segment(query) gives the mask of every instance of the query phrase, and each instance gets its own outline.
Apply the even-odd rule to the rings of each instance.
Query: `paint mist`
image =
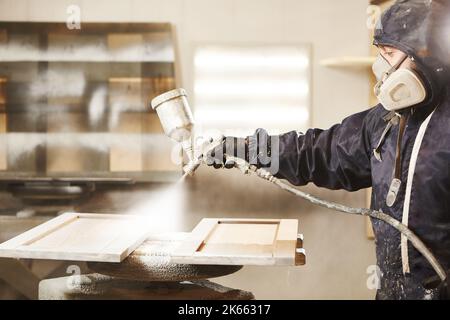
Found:
[[[185,219],[184,214],[185,210],[185,181],[186,177],[185,175],[176,182],[168,186],[163,187],[148,194],[145,198],[141,199],[134,205],[127,210],[125,214],[141,215],[147,217],[150,228],[150,232],[155,234],[158,233],[174,232],[187,231],[183,229]]]

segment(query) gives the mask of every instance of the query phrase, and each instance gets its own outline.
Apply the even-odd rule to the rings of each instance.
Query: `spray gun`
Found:
[[[193,142],[192,132],[194,124],[194,119],[187,100],[187,95],[185,89],[179,88],[162,94],[154,98],[151,103],[152,108],[156,111],[166,135],[176,142],[180,143],[188,159],[188,164],[182,168],[186,175],[192,175],[204,160],[204,155],[220,143],[223,138],[212,139],[212,138],[204,140],[196,145]]]
[[[192,131],[194,123],[193,116],[189,107],[185,90],[180,88],[165,93],[154,98],[151,103],[152,107],[157,113],[160,119],[163,129],[168,136],[181,144],[184,151],[186,152],[189,162],[184,168],[185,174],[193,174],[203,161],[204,155],[218,144],[222,140],[214,141],[210,139],[202,144],[199,152],[195,152],[192,137]],[[274,184],[280,188],[317,205],[340,212],[357,215],[366,216],[386,222],[403,234],[412,244],[427,260],[433,268],[441,280],[445,281],[447,277],[446,271],[427,247],[407,226],[390,216],[382,212],[364,208],[355,208],[324,200],[295,188],[286,182],[279,179],[263,168],[258,168],[242,159],[225,155],[226,161],[232,161],[235,167],[239,169],[245,174],[252,173],[263,179],[268,181]]]

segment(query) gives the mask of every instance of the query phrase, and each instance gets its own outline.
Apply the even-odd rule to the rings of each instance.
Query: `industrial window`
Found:
[[[252,133],[257,127],[265,128],[272,134],[280,133],[292,130],[303,130],[309,126],[310,114],[310,57],[308,45],[278,46],[268,45],[248,46],[209,45],[196,47],[194,58],[194,78],[195,106],[194,111],[197,128],[202,131],[216,129],[226,134],[247,135]]]

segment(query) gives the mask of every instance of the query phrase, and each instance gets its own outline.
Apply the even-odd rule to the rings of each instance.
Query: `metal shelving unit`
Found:
[[[128,179],[133,181],[158,182],[173,181],[181,175],[181,166],[173,161],[173,145],[163,133],[156,115],[147,107],[154,96],[176,87],[177,80],[174,38],[171,24],[160,23],[84,23],[81,30],[69,30],[64,23],[10,22],[0,22],[0,183],[31,179],[70,179],[74,182],[80,179],[91,179],[101,183],[109,179]]]

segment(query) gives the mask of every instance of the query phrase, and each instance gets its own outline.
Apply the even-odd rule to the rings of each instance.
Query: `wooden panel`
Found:
[[[0,257],[43,259],[88,261],[109,262],[120,262],[125,258],[138,246],[143,242],[148,235],[148,221],[145,217],[128,215],[76,213],[65,213],[5,242],[0,245]]]
[[[250,265],[295,265],[304,264],[304,259],[296,258],[296,250],[302,242],[297,240],[298,219],[203,219],[196,227],[191,234],[174,252],[171,258],[173,262],[191,264]]]
[[[290,219],[285,219],[280,221],[275,241],[274,257],[278,259],[281,263],[283,260],[285,264],[289,264],[292,258],[292,253],[295,252],[297,246],[298,220]],[[295,239],[295,241],[292,240]]]
[[[213,219],[205,218],[195,227],[191,234],[180,246],[175,252],[176,254],[187,255],[193,255],[197,250],[203,242],[204,240],[211,232],[217,224],[217,219]]]

